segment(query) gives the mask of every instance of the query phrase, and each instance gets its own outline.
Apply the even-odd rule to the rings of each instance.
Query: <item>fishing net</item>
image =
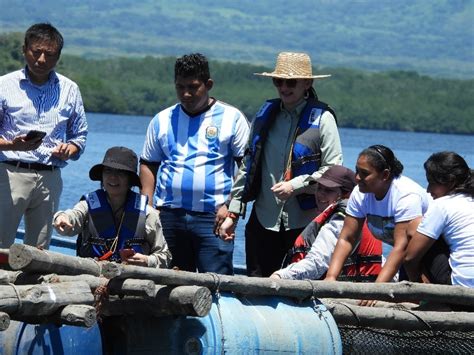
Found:
[[[474,354],[474,330],[465,332],[455,331],[407,331],[366,328],[350,326],[340,326],[339,329],[341,335],[344,354],[411,354]]]

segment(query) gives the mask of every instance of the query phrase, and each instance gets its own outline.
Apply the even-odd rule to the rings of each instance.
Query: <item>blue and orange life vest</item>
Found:
[[[305,174],[311,174],[318,170],[321,164],[320,130],[319,129],[322,116],[324,112],[328,111],[335,115],[331,108],[325,103],[312,98],[309,98],[301,114],[295,134],[289,159],[291,162],[291,169],[285,174],[287,181],[293,177]],[[266,140],[270,128],[274,123],[277,115],[280,109],[281,103],[281,99],[274,99],[266,102],[261,108],[254,119],[252,133],[245,159],[247,174],[243,192],[242,201],[247,202],[255,200],[261,187],[261,168],[262,150]],[[309,194],[296,195],[300,206],[304,210],[316,208],[316,203],[313,195]]]
[[[145,242],[145,226],[147,202],[147,196],[142,195],[131,191],[128,192],[127,199],[124,207],[122,223],[118,232],[119,225],[116,225],[114,219],[111,207],[107,200],[106,194],[104,190],[97,190],[83,196],[83,199],[87,202],[89,215],[88,226],[90,237],[78,244],[78,255],[84,257],[95,257],[100,258],[111,251],[114,240],[118,236],[116,246],[114,251],[108,260],[113,261],[121,261],[119,251],[122,249],[132,248],[139,253],[143,253],[142,246]]]

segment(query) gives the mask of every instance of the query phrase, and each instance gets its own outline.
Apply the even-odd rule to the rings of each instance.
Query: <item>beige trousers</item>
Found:
[[[14,242],[15,236],[22,217],[24,217],[25,231],[24,244],[39,246],[48,249],[53,229],[52,224],[52,219],[53,215],[58,208],[59,201],[63,186],[61,176],[61,170],[59,169],[41,171],[31,170],[0,163],[0,248],[9,248]]]

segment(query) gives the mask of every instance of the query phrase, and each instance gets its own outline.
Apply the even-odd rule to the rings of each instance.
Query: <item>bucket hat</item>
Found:
[[[286,52],[282,52],[278,54],[275,68],[273,72],[254,73],[254,75],[271,77],[285,79],[320,79],[329,77],[332,75],[312,75],[312,67],[311,60],[308,54],[304,53]]]
[[[340,165],[334,165],[324,172],[320,178],[316,180],[318,183],[330,188],[334,188],[339,187],[345,192],[351,192],[356,184],[355,178],[355,174],[352,170]]]
[[[117,146],[115,147],[109,148],[106,152],[102,163],[95,165],[90,169],[89,174],[90,179],[94,181],[102,181],[102,174],[104,167],[107,167],[120,170],[130,172],[130,179],[132,186],[137,186],[141,189],[141,185],[139,177],[137,173],[138,159],[136,154],[131,150],[125,147]]]

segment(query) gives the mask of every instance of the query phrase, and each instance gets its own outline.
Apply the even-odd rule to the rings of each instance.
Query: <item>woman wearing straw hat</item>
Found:
[[[314,79],[322,79],[330,75],[313,75],[310,57],[304,53],[283,52],[278,55],[275,71],[268,73],[256,73],[256,75],[271,77],[280,98],[265,102],[252,123],[248,150],[232,191],[227,217],[219,228],[219,236],[225,240],[233,240],[236,221],[239,216],[245,214],[246,202],[254,201],[252,213],[246,227],[246,254],[247,272],[249,276],[270,276],[274,271],[279,269],[284,256],[302,230],[316,216],[316,208],[314,196],[314,183],[331,165],[342,165],[342,151],[334,113],[327,104],[319,101],[312,86]]]
[[[147,205],[147,197],[134,192],[131,188],[135,186],[142,187],[137,172],[138,159],[133,151],[124,147],[113,147],[107,150],[102,163],[92,167],[88,173],[92,181],[101,181],[101,189],[87,194],[72,209],[56,212],[53,221],[54,228],[61,234],[71,236],[79,234],[77,249],[79,256],[96,258],[102,260],[125,262],[129,264],[152,267],[167,267],[171,259],[171,255],[163,235],[158,212]]]

